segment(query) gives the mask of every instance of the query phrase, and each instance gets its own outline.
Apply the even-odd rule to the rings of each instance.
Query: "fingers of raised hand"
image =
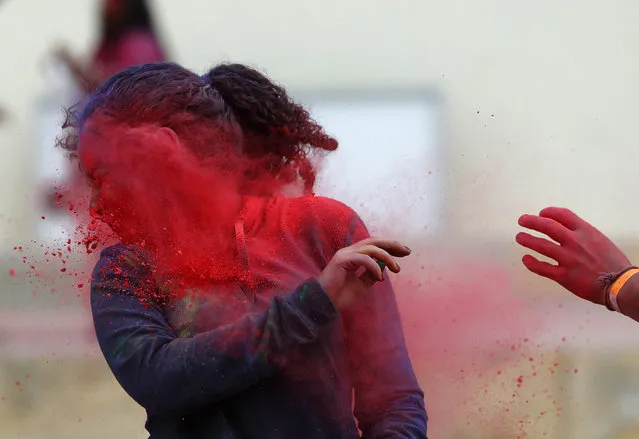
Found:
[[[372,278],[378,281],[383,281],[382,269],[381,268],[373,257],[363,253],[353,252],[347,255],[346,257],[349,263],[355,271],[361,267],[364,267],[366,271],[365,274],[368,273],[372,276]]]
[[[353,248],[360,248],[364,246],[374,246],[384,250],[389,254],[395,257],[403,257],[407,256],[412,252],[409,248],[397,241],[388,239],[376,238],[371,237],[354,244]]]
[[[575,242],[574,232],[553,219],[534,215],[522,215],[518,222],[520,226],[542,233],[546,235],[553,240],[562,245],[568,245]]]
[[[562,267],[541,261],[530,255],[525,255],[522,259],[523,263],[528,270],[538,275],[555,281],[561,284],[565,279],[566,270]]]
[[[379,261],[382,261],[392,272],[397,273],[400,271],[400,267],[392,256],[385,250],[379,247],[372,245],[363,245],[357,249],[357,252],[363,254],[367,255]]]
[[[551,219],[561,224],[568,229],[573,231],[577,230],[587,224],[586,222],[573,212],[569,209],[558,207],[548,207],[541,210],[539,214],[540,217]]]
[[[524,232],[521,232],[516,235],[516,240],[520,245],[554,260],[561,264],[567,262],[568,257],[566,249],[547,239],[536,237]]]

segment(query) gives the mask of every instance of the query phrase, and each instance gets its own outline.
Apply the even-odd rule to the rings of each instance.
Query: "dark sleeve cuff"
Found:
[[[310,320],[319,326],[327,324],[334,320],[338,316],[338,312],[330,298],[319,283],[314,279],[309,279],[299,286],[293,295],[289,296],[288,300],[291,305]]]

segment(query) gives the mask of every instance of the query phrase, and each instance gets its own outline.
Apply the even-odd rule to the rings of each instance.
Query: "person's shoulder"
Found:
[[[143,259],[147,256],[145,251],[139,247],[130,245],[126,245],[121,243],[119,243],[106,247],[100,251],[100,260],[108,260],[115,259],[119,260],[123,262],[129,259]]]
[[[101,251],[99,259],[94,269],[93,274],[93,279],[106,278],[129,273],[137,273],[148,268],[148,257],[142,249],[136,247],[120,244],[116,244],[105,248]]]
[[[301,197],[289,199],[290,205],[306,213],[320,218],[320,219],[332,221],[337,220],[348,220],[356,215],[355,211],[350,207],[344,203],[335,199],[327,197],[314,195],[310,195]]]
[[[289,200],[288,215],[289,225],[295,223],[300,230],[311,230],[321,234],[329,240],[331,246],[340,246],[343,241],[352,234],[353,224],[360,222],[359,217],[353,209],[344,203],[335,199],[321,196],[312,195],[291,199]]]

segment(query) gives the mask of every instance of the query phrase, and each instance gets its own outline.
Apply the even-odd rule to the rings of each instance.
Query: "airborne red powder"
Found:
[[[254,185],[263,194],[278,194],[284,189],[271,177],[257,171],[260,165],[236,155],[230,145],[221,145],[227,152],[215,160],[200,160],[162,131],[149,127],[132,128],[109,125],[96,119],[86,126],[81,138],[80,162],[96,191],[91,209],[91,219],[82,216],[88,205],[67,194],[68,210],[80,216],[83,235],[48,255],[56,260],[60,276],[79,275],[67,269],[64,258],[78,243],[89,255],[114,239],[143,248],[150,255],[158,281],[170,282],[174,293],[179,294],[182,287],[212,282],[253,281],[239,264],[233,230],[245,189],[241,183],[248,170],[253,173]],[[402,313],[403,323],[415,370],[425,387],[426,399],[437,436],[445,436],[455,425],[483,425],[491,412],[499,421],[512,425],[525,425],[530,419],[514,416],[522,403],[520,391],[541,372],[553,374],[555,370],[544,365],[545,357],[532,354],[535,349],[530,340],[536,329],[536,321],[527,314],[525,303],[514,296],[509,271],[482,258],[474,258],[431,248],[419,251],[419,245],[407,242],[415,251],[402,266],[403,272],[393,280]],[[492,399],[492,385],[513,396],[502,400]],[[74,279],[76,288],[85,286]]]

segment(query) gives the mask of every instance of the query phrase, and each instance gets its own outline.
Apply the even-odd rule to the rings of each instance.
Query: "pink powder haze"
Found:
[[[486,258],[422,244],[402,265],[402,272],[392,279],[398,297],[405,335],[415,370],[425,391],[430,420],[429,429],[434,437],[453,437],[464,432],[493,430],[494,437],[525,437],[539,419],[560,414],[553,392],[548,387],[548,382],[560,368],[555,359],[555,348],[538,344],[535,340],[542,328],[542,317],[515,291],[512,265],[507,268]],[[529,403],[533,397],[542,409],[534,413]],[[536,434],[545,434],[537,428]]]

